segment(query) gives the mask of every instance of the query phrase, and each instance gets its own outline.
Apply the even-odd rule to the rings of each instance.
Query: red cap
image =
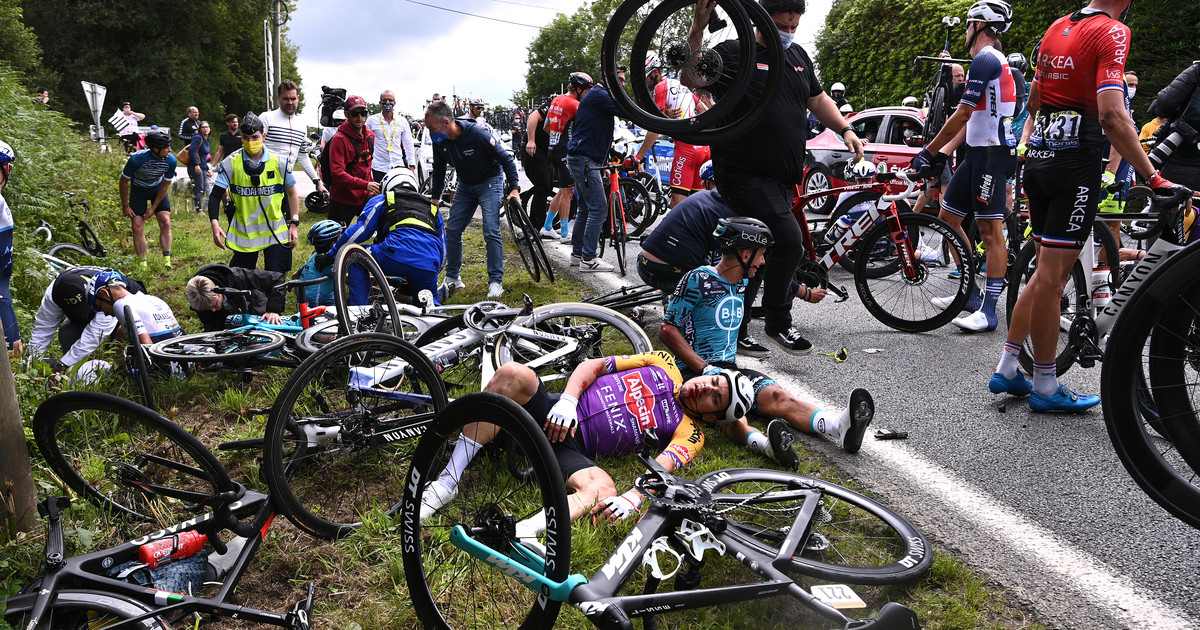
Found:
[[[363,97],[356,95],[350,95],[347,99],[344,109],[348,112],[360,108],[367,108],[367,102]]]

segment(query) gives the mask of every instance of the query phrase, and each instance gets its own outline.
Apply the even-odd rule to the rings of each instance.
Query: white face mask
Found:
[[[795,33],[787,33],[780,31],[779,32],[782,47],[786,49],[793,43],[795,37]]]
[[[1135,95],[1137,91],[1137,87],[1129,87],[1128,89],[1127,87],[1128,96],[1131,100]]]

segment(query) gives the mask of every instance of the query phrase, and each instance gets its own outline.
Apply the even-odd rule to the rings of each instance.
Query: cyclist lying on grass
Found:
[[[760,220],[744,217],[719,218],[713,236],[720,245],[722,256],[717,266],[702,266],[684,275],[668,302],[658,337],[674,354],[683,379],[737,369],[738,332],[745,312],[744,296],[747,284],[765,262],[765,253],[774,242],[769,228]],[[792,439],[787,424],[807,433],[817,433],[837,442],[849,454],[860,449],[863,434],[873,417],[873,400],[865,389],[854,389],[848,408],[840,411],[822,410],[791,395],[764,373],[742,369],[753,385],[754,401],[751,409],[762,416],[774,417],[767,426],[769,439],[755,429],[744,430],[738,425],[724,425],[727,435],[734,440],[743,439],[748,447],[763,453],[774,452],[776,460],[790,470],[798,466],[798,458],[791,446]]]
[[[670,353],[656,351],[636,355],[586,360],[574,370],[561,396],[555,400],[533,370],[513,361],[499,368],[484,390],[504,395],[522,405],[536,421],[542,422],[567,483],[572,521],[587,513],[621,521],[636,512],[644,497],[633,488],[619,495],[610,475],[594,463],[593,457],[639,453],[648,434],[658,445],[667,444],[655,459],[671,473],[691,461],[703,446],[704,436],[696,422],[735,423],[744,433],[751,430],[743,419],[753,391],[749,379],[732,369],[683,381]],[[482,446],[495,438],[499,428],[486,422],[466,426],[444,471],[425,491],[420,515],[423,520],[454,499],[463,471]],[[545,528],[544,516],[538,515],[517,524],[518,538],[536,540],[535,534]]]

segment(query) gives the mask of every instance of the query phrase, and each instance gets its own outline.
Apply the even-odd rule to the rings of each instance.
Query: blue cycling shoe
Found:
[[[998,372],[993,374],[988,384],[989,391],[996,394],[1000,394],[1005,393],[1016,396],[1025,396],[1030,394],[1033,390],[1033,385],[1031,381],[1027,379],[1018,371],[1016,375],[1012,378],[1007,378]]]
[[[1070,390],[1064,386],[1060,385],[1056,393],[1050,396],[1045,396],[1035,392],[1031,393],[1029,403],[1031,411],[1038,412],[1077,412],[1086,410],[1098,405],[1101,401],[1100,396],[1090,395],[1081,395]]]

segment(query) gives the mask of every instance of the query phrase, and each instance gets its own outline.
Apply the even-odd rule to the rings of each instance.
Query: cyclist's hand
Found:
[[[266,313],[262,316],[262,320],[270,324],[275,325],[279,325],[283,322],[281,316],[277,313],[270,312]]]
[[[551,409],[543,428],[552,443],[560,442],[569,436],[573,438],[579,423],[578,416],[578,400],[574,397],[567,394],[561,394],[559,400]]]
[[[372,181],[367,184],[367,190],[369,194],[374,195],[379,194],[380,188],[380,183]]]
[[[625,159],[622,163],[622,168],[628,171],[638,171],[638,161],[631,157]]]
[[[862,160],[864,156],[864,143],[856,134],[853,130],[847,130],[843,136],[843,141],[848,149],[855,152],[855,158],[852,162],[856,162]]]
[[[226,235],[223,229],[214,224],[213,227],[213,242],[221,249],[226,249],[225,242]]]
[[[143,217],[147,221],[152,218],[157,211],[157,204],[152,204],[148,209]]]
[[[1170,196],[1175,194],[1179,191],[1186,188],[1162,177],[1159,171],[1155,171],[1153,175],[1147,180],[1147,185],[1157,194]]]
[[[605,516],[611,521],[624,520],[638,512],[638,508],[643,500],[642,496],[636,489],[632,489],[619,496],[611,496],[600,500],[592,510],[593,517]]]
[[[1017,155],[1019,161],[1024,161],[1027,149],[1027,145],[1024,143],[1019,143],[1017,146]]]
[[[135,214],[132,208],[129,204],[125,204],[122,209],[124,215],[128,218],[134,218]]]
[[[922,148],[912,159],[910,162],[910,169],[916,171],[920,171],[931,165],[935,158],[927,148]]]
[[[536,145],[535,141],[531,140],[525,146],[525,150],[528,155],[532,157],[536,154]]]

